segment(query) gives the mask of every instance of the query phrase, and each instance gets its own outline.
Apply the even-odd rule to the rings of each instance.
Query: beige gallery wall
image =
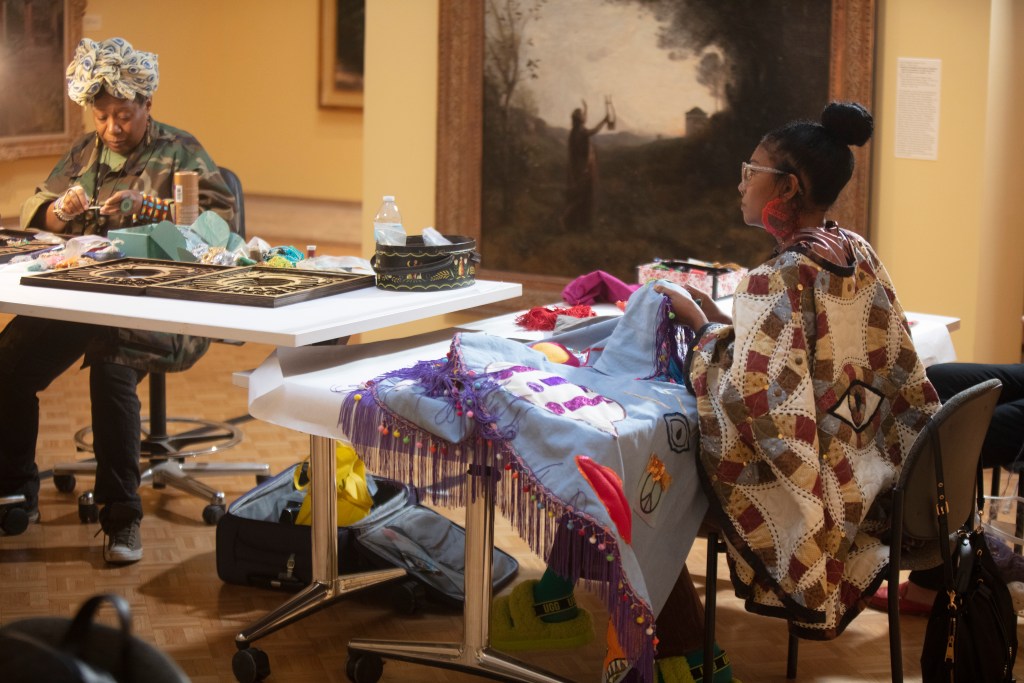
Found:
[[[952,335],[959,359],[992,362],[1018,362],[1021,354],[1021,316],[1024,311],[1024,222],[1016,209],[1020,178],[1019,163],[1024,153],[1024,128],[1020,125],[1024,88],[1019,75],[1024,67],[1024,53],[1015,38],[1024,35],[1024,4],[1018,0],[882,0],[879,4],[876,104],[878,124],[874,150],[873,191],[873,241],[894,280],[903,303],[908,309],[961,317],[961,329]],[[941,59],[938,160],[909,160],[895,157],[896,83],[897,58]]]
[[[246,193],[359,202],[362,198],[362,110],[323,108],[318,105],[320,0],[177,0],[173,2],[106,0],[87,0],[84,35],[96,40],[122,35],[137,48],[159,54],[161,81],[153,105],[153,117],[193,133],[219,164],[231,167],[243,180]],[[24,199],[49,172],[58,157],[47,157],[0,163],[0,215],[16,216]]]
[[[321,109],[317,104],[318,0],[232,0],[180,0],[172,5],[144,0],[127,6],[117,0],[89,0],[88,13],[101,24],[94,37],[120,34],[161,55],[163,82],[154,106],[154,115],[194,132],[220,163],[236,167],[251,193],[361,201],[367,227],[383,193],[395,193],[412,232],[434,221],[438,0],[368,0],[365,110]],[[1017,119],[1024,103],[1024,52],[1014,37],[1024,35],[1024,2],[1015,0],[878,0],[874,160],[871,234],[907,309],[961,317],[963,326],[952,336],[961,360],[1019,361],[1024,300],[1024,226],[1014,210],[1020,159],[1024,157],[1024,128]],[[938,161],[897,159],[894,150],[897,58],[903,57],[942,59]],[[0,213],[10,215],[55,162],[53,158],[0,163]],[[373,250],[370,227],[363,231],[364,254]]]

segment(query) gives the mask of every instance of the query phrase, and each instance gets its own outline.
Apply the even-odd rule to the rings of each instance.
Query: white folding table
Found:
[[[520,330],[514,323],[518,313],[510,313],[427,334],[351,347],[279,348],[253,372],[236,377],[236,383],[249,389],[249,411],[255,418],[310,434],[315,440],[348,439],[337,420],[346,391],[391,369],[413,366],[417,361],[443,357],[455,331],[476,331],[534,342],[551,333]],[[468,473],[466,485],[471,487],[466,512],[465,591],[463,642],[457,643],[355,639],[350,642],[348,676],[357,683],[378,680],[381,657],[461,670],[496,679],[532,683],[564,683],[564,679],[531,666],[490,648],[488,629],[491,589],[494,511],[491,487],[480,481],[487,473]],[[928,348],[931,363],[955,360],[948,332],[959,328],[958,318],[909,313],[915,345]],[[614,316],[622,314],[613,304],[594,305],[595,315]]]
[[[5,313],[110,326],[202,336],[287,347],[304,346],[519,297],[523,293],[521,284],[479,280],[470,287],[438,292],[396,292],[367,288],[271,309],[220,303],[194,302],[145,296],[121,295],[23,285],[20,278],[28,274],[22,266],[8,266],[0,270],[0,313]],[[313,494],[311,529],[313,578],[311,585],[236,636],[237,651],[232,665],[239,681],[261,679],[270,668],[265,654],[249,647],[252,642],[330,604],[345,594],[406,575],[403,569],[391,569],[339,577],[337,559],[335,458],[332,438],[311,434],[310,484]]]

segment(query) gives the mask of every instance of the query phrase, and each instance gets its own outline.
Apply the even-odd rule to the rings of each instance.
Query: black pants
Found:
[[[1003,386],[982,449],[982,462],[985,467],[1009,466],[1019,459],[1024,465],[1024,364],[943,363],[930,366],[926,371],[929,379],[935,387],[941,400],[945,402],[959,392],[989,379],[999,379]],[[940,565],[933,569],[913,571],[910,576],[912,581],[919,586],[939,590],[943,588],[944,580],[943,569]]]
[[[1024,363],[1011,364],[946,363],[927,367],[927,374],[943,402],[965,389],[990,379],[999,379],[1003,386],[982,449],[982,462],[985,467],[1009,466],[1020,456],[1024,441]]]
[[[90,392],[95,455],[97,466],[94,493],[97,502],[106,505],[117,503],[132,508],[141,519],[142,509],[138,491],[140,480],[140,403],[136,390],[145,373],[132,368],[91,358],[91,350],[112,336],[109,328],[84,324],[18,316],[12,319],[0,335],[0,494],[24,494],[30,507],[37,505],[40,482],[35,458],[39,427],[39,403],[36,395],[84,355],[90,370]]]

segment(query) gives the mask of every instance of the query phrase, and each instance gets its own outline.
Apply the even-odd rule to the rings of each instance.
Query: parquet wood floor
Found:
[[[182,666],[195,683],[231,683],[235,634],[286,600],[288,594],[221,583],[215,569],[215,529],[201,522],[202,501],[174,490],[142,489],[146,515],[142,529],[146,557],[135,565],[116,568],[104,564],[98,525],[79,523],[75,494],[60,493],[46,480],[41,495],[41,521],[21,536],[0,538],[0,625],[31,616],[71,616],[86,598],[100,592],[117,592],[131,601],[135,634],[162,649]],[[354,637],[460,641],[461,614],[435,605],[412,617],[397,613],[379,591],[352,595],[255,643],[270,656],[272,683],[345,682],[346,643]],[[168,375],[169,413],[225,419],[246,413],[246,391],[232,385],[231,373],[257,366],[272,349],[251,343],[240,347],[215,344],[192,370]],[[786,627],[783,622],[746,613],[730,589],[725,562],[720,560],[718,590],[718,641],[730,652],[736,675],[746,683],[785,680]],[[884,681],[889,679],[887,628],[884,614],[869,611],[858,617],[841,637],[831,642],[800,642],[799,681]],[[89,420],[87,372],[73,367],[41,395],[41,429],[37,458],[42,469],[75,457],[71,434]],[[217,459],[267,461],[275,473],[306,456],[309,442],[305,436],[255,420],[242,425],[245,437],[241,445],[217,455]],[[521,658],[577,682],[598,682],[604,647],[602,637],[578,650],[523,654]],[[481,680],[456,672],[390,661],[385,666],[382,682],[435,683]],[[539,577],[544,565],[499,516],[496,542],[521,562],[520,578]],[[903,619],[904,664],[908,681],[920,680],[918,660],[925,619]],[[214,479],[231,501],[255,485],[251,477]],[[699,539],[687,561],[699,588],[703,591],[705,551]],[[579,601],[593,612],[596,624],[604,624],[604,610],[598,597],[584,592]],[[77,491],[90,487],[90,480],[82,477]],[[458,521],[461,510],[444,511]]]

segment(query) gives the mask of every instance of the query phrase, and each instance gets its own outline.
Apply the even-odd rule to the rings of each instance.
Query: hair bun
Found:
[[[826,131],[836,139],[846,145],[862,146],[871,138],[873,131],[873,118],[866,108],[855,102],[832,102],[826,106],[822,113],[821,122]]]

